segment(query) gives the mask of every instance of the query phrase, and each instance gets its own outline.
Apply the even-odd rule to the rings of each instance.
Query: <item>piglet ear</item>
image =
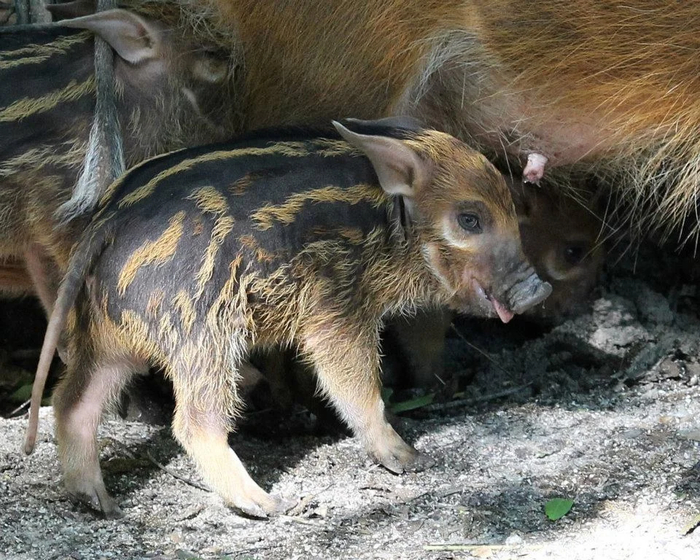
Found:
[[[139,64],[159,57],[161,36],[157,28],[147,20],[131,12],[121,9],[109,10],[86,16],[62,21],[61,25],[89,30],[98,35],[110,45],[122,59],[133,64]]]
[[[521,179],[516,180],[510,175],[502,175],[511,193],[517,216],[518,216],[518,221],[521,226],[529,224],[533,213],[532,203],[534,202],[533,195],[528,192],[532,185],[523,183]]]
[[[381,129],[399,128],[414,131],[418,131],[424,129],[425,127],[418,119],[408,116],[394,116],[373,120],[364,120],[352,118],[348,118],[344,120],[355,125],[359,125],[362,127]]]
[[[359,134],[349,130],[334,120],[333,124],[343,138],[355,147],[364,152],[372,164],[384,191],[391,195],[401,195],[409,198],[414,196],[416,189],[419,189],[429,181],[431,172],[429,163],[421,158],[416,152],[399,139],[388,136]]]

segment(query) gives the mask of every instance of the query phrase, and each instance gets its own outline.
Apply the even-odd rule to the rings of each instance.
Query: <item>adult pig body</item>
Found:
[[[528,170],[527,177],[538,179],[544,166],[581,166],[585,171],[597,173],[614,191],[637,209],[630,212],[630,223],[639,232],[651,226],[669,229],[694,216],[700,164],[700,87],[698,62],[700,6],[695,2],[637,0],[615,4],[590,0],[575,3],[559,0],[533,3],[516,0],[380,0],[327,2],[312,0],[281,4],[271,0],[179,0],[185,4],[214,6],[216,18],[210,18],[211,25],[225,29],[235,41],[241,41],[246,60],[246,95],[241,104],[247,127],[294,122],[314,122],[340,113],[375,118],[392,114],[413,114],[431,126],[470,141],[490,155],[507,157],[524,168],[530,160],[537,169]]]
[[[77,318],[69,352],[68,374],[54,396],[60,454],[69,491],[113,516],[120,511],[105,489],[99,469],[94,430],[105,402],[118,393],[138,364],[161,364],[173,381],[177,403],[173,432],[198,465],[208,483],[222,495],[226,502],[256,516],[279,511],[284,506],[256,486],[227,444],[228,422],[239,410],[238,387],[242,362],[252,347],[293,346],[315,367],[320,387],[377,461],[398,473],[416,462],[416,454],[385,422],[379,388],[378,335],[383,317],[396,313],[410,313],[424,306],[447,305],[478,315],[498,316],[504,321],[545,299],[552,287],[538,279],[521,251],[516,213],[504,178],[480,155],[448,135],[439,132],[355,121],[340,130],[345,140],[329,134],[247,140],[241,143],[187,150],[145,162],[111,186],[102,207],[76,250],[51,319],[37,375],[26,450],[33,448],[38,400],[56,340],[72,304],[76,302]]]

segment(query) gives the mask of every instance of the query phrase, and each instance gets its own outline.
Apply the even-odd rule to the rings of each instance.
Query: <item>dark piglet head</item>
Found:
[[[504,322],[543,301],[551,292],[551,286],[539,278],[522,251],[517,217],[511,194],[503,177],[484,156],[452,137],[440,132],[420,129],[408,132],[405,139],[359,134],[337,126],[340,132],[347,141],[364,151],[372,162],[382,186],[388,194],[402,197],[404,206],[403,221],[411,242],[419,243],[426,263],[436,280],[445,302],[455,309],[479,316],[498,317]]]
[[[599,276],[606,255],[601,241],[603,222],[596,214],[596,204],[586,205],[569,197],[559,196],[550,190],[507,178],[510,184],[518,214],[523,250],[541,278],[550,283],[553,289],[551,296],[539,306],[529,310],[527,314],[542,320],[555,322],[584,310],[586,304]]]

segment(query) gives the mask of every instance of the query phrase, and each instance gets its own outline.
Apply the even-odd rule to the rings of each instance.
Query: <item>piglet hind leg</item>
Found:
[[[95,363],[83,350],[77,349],[75,358],[69,366],[68,373],[54,393],[53,401],[59,457],[62,466],[65,487],[70,497],[102,512],[108,518],[120,518],[122,514],[116,502],[108,493],[104,484],[99,464],[97,440],[97,429],[106,403],[116,398],[136,367],[134,363],[127,360],[114,363]],[[92,364],[88,367],[75,368],[76,359],[78,364]]]
[[[314,364],[321,391],[328,397],[343,419],[361,440],[370,456],[389,470],[397,474],[406,471],[421,470],[431,463],[430,459],[406,443],[386,420],[382,398],[379,370],[378,334],[356,333],[351,329],[333,329],[321,330],[306,337],[302,346],[310,361]]]
[[[226,383],[217,384],[213,381],[225,374],[213,371],[186,371],[181,367],[172,374],[176,400],[176,407],[173,423],[173,434],[197,465],[200,473],[208,485],[221,496],[226,504],[252,517],[260,518],[283,513],[292,507],[294,503],[267,493],[251,478],[241,461],[228,444],[230,419],[226,412],[230,399],[236,397]],[[209,379],[210,383],[193,385],[192,380]],[[225,372],[229,379],[235,379],[233,372]]]

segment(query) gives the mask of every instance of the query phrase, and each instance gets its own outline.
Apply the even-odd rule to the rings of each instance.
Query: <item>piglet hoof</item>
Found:
[[[257,500],[247,499],[240,499],[231,505],[245,515],[257,519],[264,519],[284,514],[295,506],[296,502],[282,498],[278,496],[266,494],[264,499]]]
[[[298,505],[298,500],[291,500],[283,498],[276,496],[272,497],[277,501],[277,505],[274,511],[269,514],[272,515],[280,515],[288,513]]]
[[[250,517],[256,519],[264,519],[268,518],[268,513],[261,507],[258,504],[252,503],[248,504],[243,504],[234,506],[239,512],[245,516]]]
[[[420,452],[416,452],[413,462],[406,466],[405,469],[406,472],[421,472],[434,466],[436,462],[432,457],[427,454]]]
[[[103,514],[106,519],[121,519],[124,515],[122,511],[119,506],[115,502],[112,507],[103,508]]]
[[[97,492],[85,492],[73,491],[68,493],[70,498],[74,503],[85,505],[93,510],[101,512],[106,519],[118,519],[123,517],[123,513],[114,499],[107,495],[98,496]]]
[[[105,487],[99,471],[93,472],[89,469],[86,471],[67,473],[64,477],[64,485],[67,492],[72,501],[83,504],[97,511],[101,511],[107,519],[113,519],[122,517],[122,513],[116,501],[110,496]]]
[[[432,461],[425,455],[420,453],[411,446],[406,443],[390,428],[393,433],[391,439],[385,442],[383,446],[376,446],[370,454],[383,466],[393,473],[398,474],[405,472],[416,472],[428,467]]]
[[[405,450],[394,450],[383,453],[374,453],[375,457],[378,462],[394,474],[400,474],[406,472],[418,472],[425,469],[432,463],[428,456],[417,451],[412,447],[407,445]]]

